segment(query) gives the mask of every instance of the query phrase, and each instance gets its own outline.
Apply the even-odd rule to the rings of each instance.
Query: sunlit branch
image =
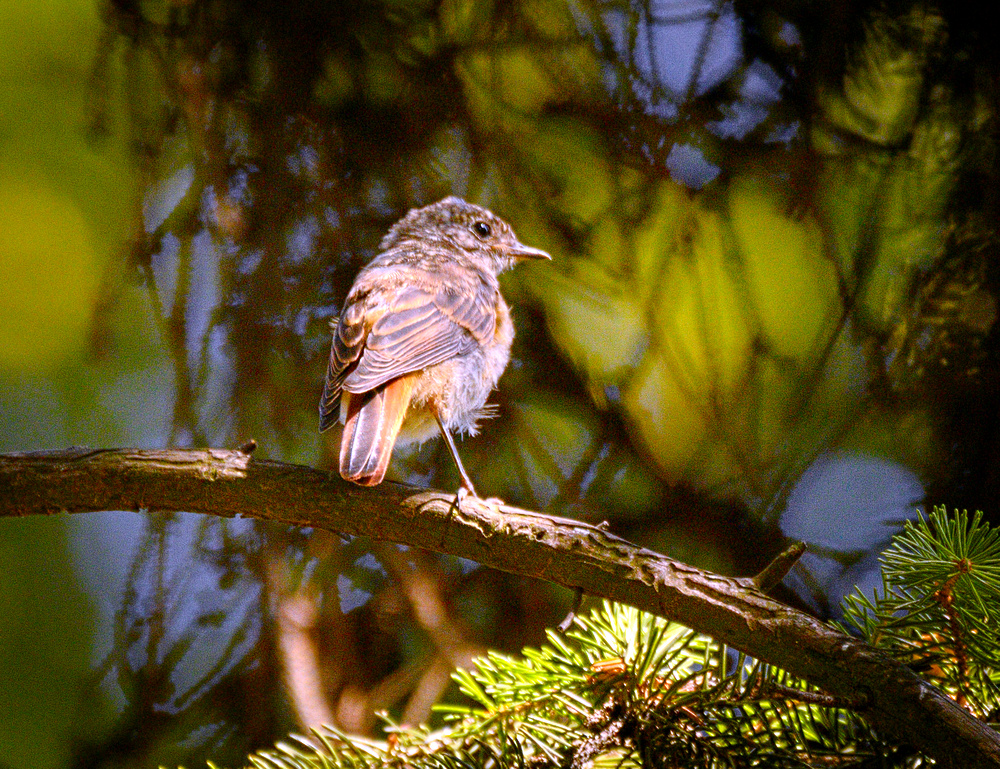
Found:
[[[458,508],[453,495],[386,483],[373,490],[346,483],[334,474],[302,466],[252,459],[247,452],[216,450],[70,450],[58,452],[0,455],[0,517],[109,510],[188,511],[229,517],[244,516],[387,540],[460,556],[506,572],[546,580],[636,607],[681,623],[813,683],[841,701],[871,703],[861,712],[876,728],[931,755],[943,766],[1000,767],[1000,736],[909,670],[871,647],[759,592],[752,578],[736,579],[697,569],[632,544],[596,526],[469,498]]]

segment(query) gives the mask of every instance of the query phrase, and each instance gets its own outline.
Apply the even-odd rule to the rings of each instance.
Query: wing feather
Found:
[[[357,302],[349,305],[341,315],[334,331],[330,355],[320,403],[320,432],[325,431],[338,421],[343,383],[355,361],[361,356],[367,331],[366,302]]]
[[[495,324],[495,313],[486,301],[468,300],[460,292],[446,288],[435,292],[417,287],[410,287],[400,293],[389,310],[373,324],[366,340],[364,350],[356,366],[343,381],[343,388],[352,393],[366,392],[402,375],[428,367],[473,350],[492,335]]]
[[[368,294],[346,308],[341,317],[334,336],[320,410],[322,431],[338,420],[341,392],[358,393],[368,392],[404,375],[472,351],[478,345],[487,343],[495,333],[497,288],[485,283],[458,286],[446,285],[437,290],[426,288],[422,286],[410,286],[400,291],[388,303],[384,294]]]

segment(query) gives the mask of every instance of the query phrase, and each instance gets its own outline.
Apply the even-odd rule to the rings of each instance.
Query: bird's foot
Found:
[[[470,491],[465,485],[459,487],[454,498],[449,506],[441,541],[441,545],[443,546],[449,530],[456,510],[464,514],[463,504],[470,496],[477,498],[474,491]]]
[[[457,491],[453,507],[464,513],[463,503],[470,498],[484,504],[494,513],[500,513],[500,508],[506,504],[502,499],[495,497],[482,498],[475,493],[474,489],[470,489],[463,485]]]
[[[459,487],[452,505],[452,509],[456,508],[460,511],[464,512],[463,508],[463,504],[470,496],[473,498],[478,498],[473,490],[468,489],[464,485]]]
[[[492,514],[500,515],[500,508],[506,504],[502,499],[492,497],[483,499],[477,496],[474,491],[463,485],[457,491],[453,500],[449,506],[447,517],[442,535],[441,546],[443,547],[453,518],[456,511],[463,514],[475,512],[465,507],[471,499],[486,506]]]

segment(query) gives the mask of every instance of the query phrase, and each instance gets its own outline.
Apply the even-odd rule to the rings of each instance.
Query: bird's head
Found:
[[[525,245],[518,240],[510,225],[487,209],[452,196],[427,206],[411,210],[391,228],[383,239],[380,248],[384,251],[410,240],[448,244],[465,253],[483,267],[497,274],[512,267],[521,259],[552,259],[548,252]]]

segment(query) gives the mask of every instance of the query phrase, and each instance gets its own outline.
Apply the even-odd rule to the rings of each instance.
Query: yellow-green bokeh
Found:
[[[98,257],[93,230],[80,209],[71,198],[47,186],[44,180],[29,173],[17,174],[0,170],[0,274],[4,288],[0,295],[0,370],[45,371],[83,347],[100,280],[102,259]]]

